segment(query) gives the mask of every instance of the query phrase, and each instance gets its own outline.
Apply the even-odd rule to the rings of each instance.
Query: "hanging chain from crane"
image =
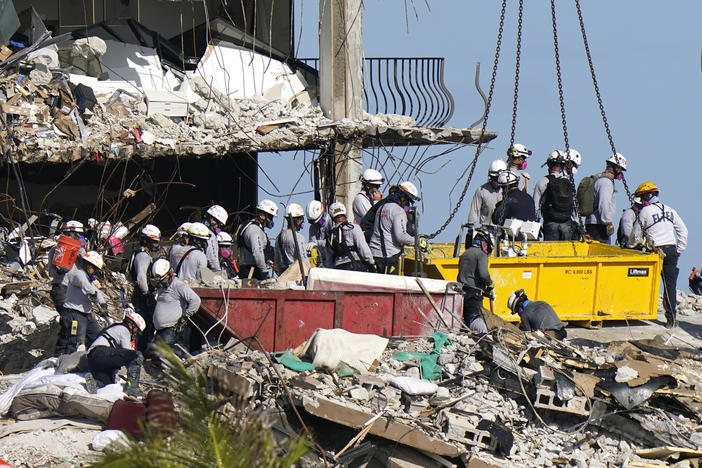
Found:
[[[518,24],[517,31],[516,53],[515,62],[514,92],[513,97],[513,105],[511,127],[509,147],[511,148],[514,144],[518,102],[518,96],[520,73],[521,47],[523,16],[523,0],[519,0]]]
[[[475,155],[471,163],[471,167],[465,184],[456,205],[451,212],[447,220],[434,232],[426,236],[429,239],[433,239],[437,236],[448,226],[455,216],[459,209],[465,197],[468,188],[476,167],[478,158],[481,152],[484,136],[487,126],[488,118],[493,96],[501,48],[507,0],[502,0],[499,24],[496,46],[489,91],[484,117],[478,142]]]

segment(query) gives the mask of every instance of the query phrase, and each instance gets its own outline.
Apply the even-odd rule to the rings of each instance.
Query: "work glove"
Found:
[[[429,248],[428,239],[422,235],[419,239],[418,242],[418,246],[421,251],[425,253],[429,251]]]
[[[186,324],[187,320],[187,318],[183,316],[177,321],[177,322],[175,326],[174,327],[175,331],[178,333],[182,332]]]
[[[488,297],[489,299],[494,300],[496,299],[496,296],[493,283],[487,285],[483,293],[484,297]]]
[[[367,267],[369,272],[374,273],[378,273],[378,271],[377,267],[375,263],[371,264],[368,264]]]
[[[612,223],[606,223],[606,232],[607,236],[611,236],[614,232],[614,227]]]

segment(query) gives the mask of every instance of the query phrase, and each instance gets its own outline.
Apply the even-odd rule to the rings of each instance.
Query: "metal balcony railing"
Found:
[[[364,80],[364,109],[369,113],[399,114],[414,117],[416,126],[431,127],[440,127],[445,125],[453,115],[454,107],[454,99],[444,83],[444,58],[435,57],[417,58],[385,57],[381,58],[365,58],[363,72]],[[302,58],[298,60],[318,69],[318,58]]]

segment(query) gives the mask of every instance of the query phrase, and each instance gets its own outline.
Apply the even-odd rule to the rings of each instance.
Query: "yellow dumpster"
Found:
[[[526,256],[504,257],[489,257],[489,269],[496,289],[495,313],[507,320],[517,321],[518,317],[511,314],[507,306],[507,299],[514,290],[523,288],[530,299],[548,301],[562,320],[584,322],[589,325],[599,325],[604,320],[641,319],[656,319],[657,313],[662,258],[656,253],[648,253],[615,247],[597,242],[562,242],[529,242],[526,248]],[[456,281],[458,270],[458,258],[453,257],[454,246],[450,244],[436,244],[422,262],[423,270],[428,277]],[[407,252],[402,271],[411,275],[415,267],[413,252]],[[518,242],[513,245],[515,252],[522,250],[522,244]],[[484,307],[489,308],[489,302],[485,300]]]

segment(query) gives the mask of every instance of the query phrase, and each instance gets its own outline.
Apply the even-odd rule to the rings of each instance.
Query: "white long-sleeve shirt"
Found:
[[[641,222],[634,222],[632,233],[629,244],[630,247],[634,247],[640,243],[643,237],[642,232],[642,227],[646,234],[646,237],[653,243],[653,247],[659,247],[669,245],[675,245],[679,255],[687,248],[688,231],[686,226],[676,211],[671,207],[665,205],[658,201],[656,201],[642,208],[638,216]]]

